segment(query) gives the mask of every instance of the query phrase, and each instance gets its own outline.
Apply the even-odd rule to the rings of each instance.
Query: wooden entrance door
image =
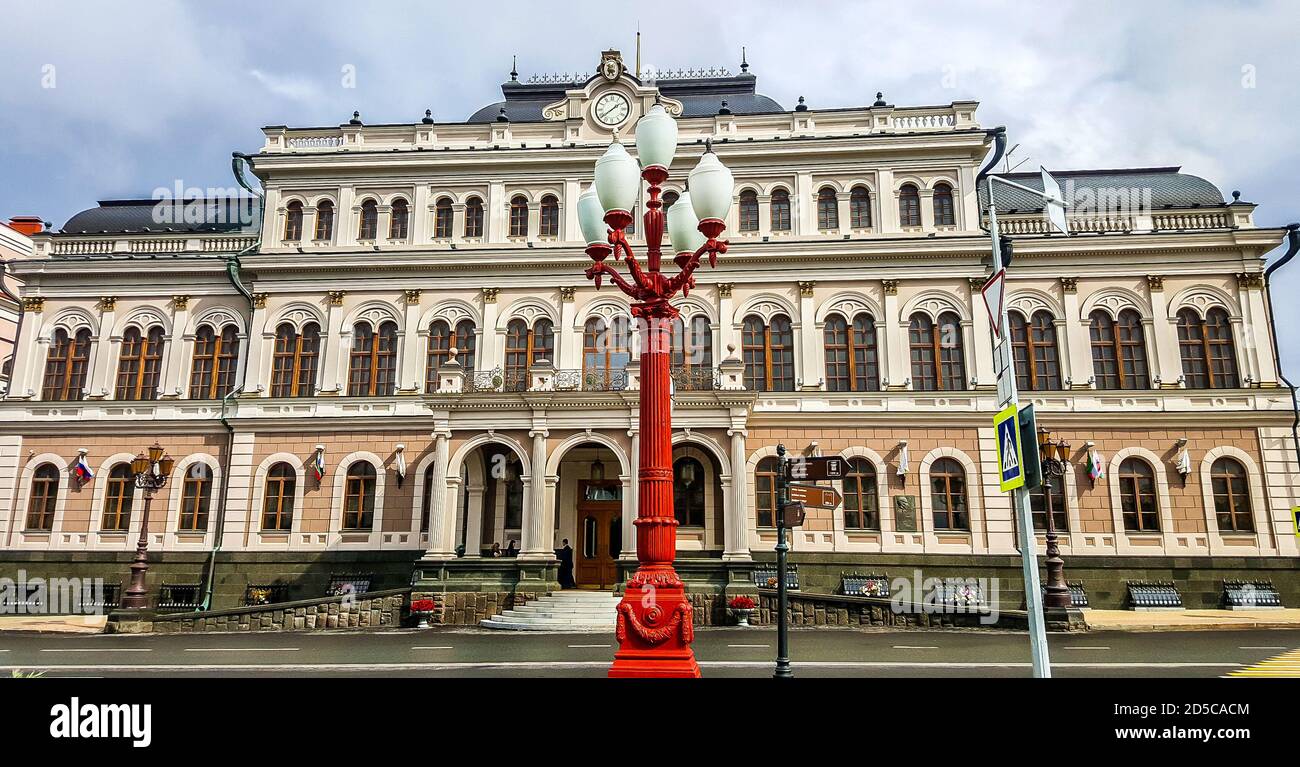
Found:
[[[617,561],[621,551],[622,525],[621,516],[622,512],[621,483],[617,481],[580,481],[576,518],[578,525],[575,564],[575,581],[580,586],[611,588],[617,580]]]

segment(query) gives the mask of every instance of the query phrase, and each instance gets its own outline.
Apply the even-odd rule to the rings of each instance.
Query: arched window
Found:
[[[273,465],[269,471],[265,482],[262,521],[262,531],[290,531],[292,527],[296,486],[296,472],[288,463],[280,462]]]
[[[921,219],[919,191],[915,185],[907,184],[900,189],[899,200],[899,221],[901,227],[920,227],[922,223]]]
[[[164,347],[163,327],[154,325],[145,334],[137,327],[131,326],[122,335],[115,398],[119,400],[153,400],[157,398],[157,390]]]
[[[218,335],[211,325],[202,324],[195,335],[189,399],[221,399],[233,391],[240,344],[237,328],[234,324],[227,324]]]
[[[542,198],[540,206],[539,229],[539,236],[546,237],[558,237],[560,232],[560,220],[558,199],[552,195],[547,195]]]
[[[528,222],[529,208],[527,199],[521,195],[517,195],[510,200],[509,215],[509,235],[513,237],[525,237],[528,233]]]
[[[1155,475],[1152,466],[1141,458],[1129,457],[1121,463],[1118,478],[1124,524],[1126,530],[1136,532],[1158,532],[1160,528],[1158,503],[1155,488]]]
[[[850,199],[851,228],[856,229],[869,229],[872,225],[871,204],[869,190],[863,186],[856,186],[851,190]]]
[[[179,519],[179,530],[184,531],[207,531],[212,488],[212,471],[206,463],[196,462],[190,465],[186,471],[183,483],[181,505]]]
[[[772,231],[789,231],[791,227],[791,205],[788,191],[784,189],[777,189],[772,192],[770,199],[770,218]]]
[[[679,194],[674,191],[667,191],[662,198],[663,206],[662,210],[666,213],[679,199]]]
[[[848,472],[842,482],[845,529],[880,530],[880,516],[876,470],[872,463],[864,457],[854,457],[847,461]]]
[[[430,326],[427,349],[426,392],[437,393],[439,385],[438,369],[449,360],[451,347],[457,349],[457,360],[462,366],[466,377],[471,376],[474,368],[475,346],[475,325],[470,319],[460,320],[453,330],[445,320],[435,320]]]
[[[776,314],[767,324],[758,315],[749,315],[744,319],[742,337],[746,388],[755,391],[794,391],[794,365],[792,325],[790,319],[782,314]]]
[[[466,201],[465,218],[465,230],[464,237],[469,238],[480,238],[484,236],[484,212],[482,200],[477,197],[471,197]]]
[[[37,467],[32,477],[25,529],[29,531],[52,531],[60,480],[60,471],[52,463],[44,463]]]
[[[343,512],[343,530],[369,530],[373,527],[376,487],[376,469],[368,462],[363,460],[352,463],[347,470],[345,485],[345,494]]]
[[[543,318],[538,319],[532,328],[528,327],[524,320],[516,318],[510,322],[507,328],[505,386],[508,391],[526,391],[529,387],[530,370],[533,364],[541,360],[554,361],[554,337],[553,326],[550,320]]]
[[[1030,504],[1034,529],[1045,531],[1047,526],[1048,495],[1050,491],[1053,527],[1056,532],[1067,532],[1069,528],[1068,521],[1068,510],[1064,491],[1065,477],[1054,477],[1049,482],[1045,476],[1038,486],[1030,491]]]
[[[774,527],[777,510],[777,481],[780,465],[776,457],[767,457],[760,460],[755,469],[756,516],[757,527],[764,528]]]
[[[671,372],[676,388],[686,390],[705,390],[713,388],[714,378],[712,351],[712,334],[708,318],[701,314],[690,318],[689,325],[680,318],[673,320],[670,357]]]
[[[327,241],[331,240],[333,236],[334,214],[334,206],[332,202],[328,200],[323,200],[317,204],[316,209],[315,240],[320,241]]]
[[[409,206],[405,199],[398,198],[391,204],[389,239],[402,240],[407,239],[409,228]]]
[[[931,499],[935,530],[969,530],[969,515],[966,491],[966,479],[963,467],[955,459],[944,457],[935,461],[930,467]]]
[[[434,239],[450,239],[453,235],[453,221],[454,215],[453,204],[450,198],[442,197],[435,203],[434,228]]]
[[[1203,320],[1195,310],[1189,307],[1178,311],[1178,333],[1185,386],[1191,389],[1218,388],[1235,388],[1239,385],[1231,325],[1227,313],[1219,307],[1211,308]]]
[[[301,202],[295,200],[289,203],[286,207],[285,229],[283,240],[290,242],[296,242],[301,241],[303,225],[303,207]]]
[[[369,322],[360,320],[354,327],[349,374],[349,396],[388,396],[394,394],[396,379],[397,341],[397,324],[391,321],[382,322],[377,334]]]
[[[879,367],[874,319],[870,314],[860,313],[853,318],[852,326],[841,314],[832,314],[827,317],[824,329],[824,341],[826,365],[826,383],[829,391],[879,391]]]
[[[361,205],[357,240],[373,240],[377,238],[378,222],[378,208],[375,199],[366,199]]]
[[[604,320],[594,316],[584,323],[583,344],[583,389],[597,391],[608,390],[621,380],[616,371],[624,371],[630,359],[630,323],[627,317],[614,317],[608,329]]]
[[[818,191],[817,203],[818,229],[823,230],[838,230],[839,226],[838,207],[838,201],[836,191],[831,187],[823,187]]]
[[[1246,470],[1240,462],[1232,458],[1223,457],[1216,460],[1211,467],[1211,482],[1218,528],[1222,532],[1254,532],[1255,529]]]
[[[1132,390],[1149,388],[1144,333],[1140,316],[1134,309],[1121,310],[1117,322],[1104,310],[1098,309],[1090,314],[1090,332],[1095,384],[1098,389],[1109,389]]]
[[[945,183],[941,183],[935,186],[933,194],[934,216],[934,222],[937,227],[956,226],[953,193],[952,187]]]
[[[100,530],[107,532],[125,532],[129,530],[130,518],[135,486],[134,477],[129,463],[119,463],[110,470],[107,482]]]
[[[1017,386],[1020,391],[1053,391],[1061,389],[1057,340],[1053,316],[1047,310],[1038,310],[1029,321],[1018,311],[1008,312],[1008,319],[1013,351]]]
[[[271,397],[309,397],[314,395],[315,390],[317,363],[319,355],[319,327],[314,321],[303,325],[302,333],[298,333],[291,323],[282,323],[277,329],[273,363]]]
[[[66,329],[60,328],[55,333],[47,357],[43,384],[42,399],[48,401],[78,401],[83,398],[87,375],[92,332],[87,328],[81,328],[71,339]]]
[[[750,188],[741,192],[739,196],[738,214],[739,218],[739,232],[755,232],[759,230],[759,209],[756,192]]]
[[[680,526],[701,527],[705,525],[705,475],[703,465],[695,458],[683,457],[676,460],[673,465],[674,491],[674,509],[676,518]]]
[[[421,501],[421,532],[425,533],[429,532],[431,508],[434,490],[435,464],[431,463],[425,470],[423,476],[423,491]]]
[[[926,314],[919,312],[912,315],[910,322],[909,339],[911,354],[912,388],[917,391],[958,391],[966,389],[966,381],[960,319],[955,313],[947,312],[940,315],[937,326]]]

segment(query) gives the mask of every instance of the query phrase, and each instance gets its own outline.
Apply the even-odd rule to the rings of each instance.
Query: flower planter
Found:
[[[730,612],[735,620],[737,626],[747,627],[751,625],[750,620],[756,608],[730,608]]]
[[[427,612],[419,612],[413,613],[413,617],[417,620],[416,628],[425,629],[430,628],[429,620],[431,613]]]

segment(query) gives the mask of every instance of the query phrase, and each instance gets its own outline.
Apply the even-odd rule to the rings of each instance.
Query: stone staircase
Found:
[[[517,608],[504,611],[479,623],[483,628],[525,631],[558,631],[562,632],[613,631],[615,627],[617,606],[621,598],[607,591],[591,591],[569,590],[542,597]]]

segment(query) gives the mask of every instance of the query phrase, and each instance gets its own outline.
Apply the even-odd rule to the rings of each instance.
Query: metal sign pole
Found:
[[[786,449],[782,443],[777,448],[779,468],[777,478],[776,520],[778,539],[775,549],[777,558],[777,576],[778,606],[777,627],[778,631],[777,650],[774,678],[789,678],[793,677],[789,656],[788,643],[788,622],[787,557],[788,547],[786,539],[785,514],[785,506],[789,502]]]
[[[1013,512],[1016,518],[1021,553],[1033,671],[1034,678],[1051,678],[1049,652],[1046,637],[1042,595],[1036,553],[1036,538],[1033,528],[1029,492],[1026,488],[1012,490]],[[999,326],[995,350],[1000,375],[1009,376],[1009,402],[999,402],[999,407],[1018,403],[1018,393],[1006,311],[1004,299],[999,317]],[[989,176],[987,181],[990,230],[992,242],[993,274],[1003,269],[994,193],[994,176]]]

